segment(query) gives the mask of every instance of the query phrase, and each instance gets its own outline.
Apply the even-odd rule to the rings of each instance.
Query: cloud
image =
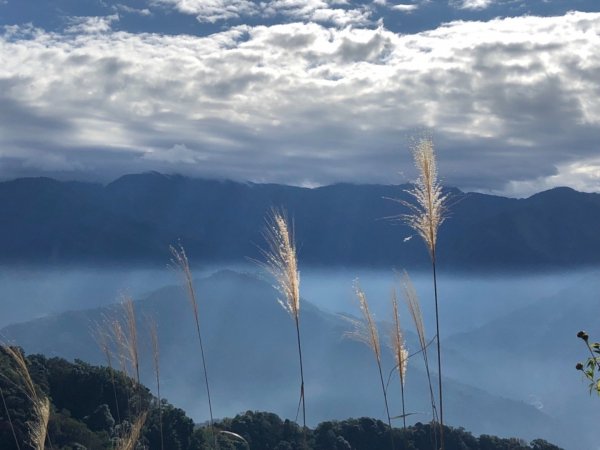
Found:
[[[183,13],[195,15],[200,22],[205,22],[214,23],[214,22],[245,17],[253,16],[257,14],[259,10],[259,6],[250,0],[151,0],[151,3],[156,5],[171,6]]]
[[[83,16],[68,17],[69,26],[64,30],[69,33],[102,33],[110,31],[112,23],[119,20],[118,14],[103,16],[93,16],[91,17]]]
[[[0,178],[32,173],[70,172],[70,177],[88,178],[91,172],[108,179],[126,173],[153,170],[248,180],[318,185],[338,181],[395,183],[409,181],[415,174],[408,149],[410,138],[424,128],[432,129],[440,160],[440,171],[446,183],[464,188],[518,195],[537,187],[568,183],[585,190],[600,190],[597,155],[600,138],[600,68],[600,13],[573,13],[557,17],[522,17],[479,22],[453,22],[434,30],[412,35],[398,35],[385,29],[331,28],[313,23],[293,23],[270,26],[239,26],[205,37],[138,34],[111,31],[63,35],[29,28],[10,28],[0,40],[0,150]]]
[[[495,0],[461,0],[455,3],[457,7],[461,9],[478,10],[485,9],[492,5]]]
[[[414,11],[418,9],[419,5],[415,4],[397,4],[390,7],[394,10],[395,10],[408,13]]]
[[[349,2],[342,0],[272,0],[256,3],[249,0],[152,0],[153,4],[172,7],[183,13],[195,15],[200,22],[216,23],[222,21],[247,19],[258,16],[264,18],[281,16],[289,20],[301,20],[331,24],[336,26],[361,25],[371,23],[370,17],[372,12],[367,6],[353,7]]]
[[[506,195],[517,196],[526,196],[558,186],[568,186],[581,191],[600,192],[600,158],[596,157],[568,163],[561,163],[557,165],[555,174],[526,180],[514,181],[508,182],[503,191]]]
[[[122,4],[117,4],[113,7],[117,10],[122,12],[127,13],[143,16],[151,16],[152,12],[147,8],[139,9],[135,8]]]
[[[164,151],[160,150],[156,151],[152,150],[144,154],[142,158],[152,161],[164,162],[174,164],[196,164],[207,158],[203,154],[189,148],[184,144],[176,144]]]

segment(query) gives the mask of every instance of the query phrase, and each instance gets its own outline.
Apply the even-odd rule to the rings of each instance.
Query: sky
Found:
[[[0,0],[0,180],[36,176],[107,182],[125,174],[154,171],[204,177],[313,186],[342,182],[400,184],[416,178],[410,148],[423,135],[433,137],[442,182],[466,190],[521,197],[564,184],[583,191],[600,192],[600,3],[596,0],[143,0]]]

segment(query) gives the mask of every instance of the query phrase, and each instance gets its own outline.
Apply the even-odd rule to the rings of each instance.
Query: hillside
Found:
[[[136,387],[133,381],[107,368],[92,366],[80,361],[72,363],[60,358],[47,359],[39,355],[32,355],[25,359],[39,394],[51,398],[51,412],[48,430],[48,441],[55,450],[102,450],[110,448],[126,435],[127,426],[139,416],[134,411],[138,394],[142,399],[142,410],[150,412],[141,431],[140,448],[155,450],[163,447],[170,450],[204,450],[210,448],[211,436],[210,429],[205,426],[197,427],[183,411],[163,400],[160,414],[157,401],[144,386]],[[227,450],[250,448],[254,450],[285,449],[299,448],[303,444],[304,436],[301,430],[295,423],[280,419],[276,414],[248,411],[232,418],[219,420],[215,425],[220,449]],[[389,428],[380,421],[364,418],[322,423],[306,432],[307,448],[317,450],[353,449],[360,450],[389,449]],[[0,410],[0,446],[3,450],[30,449],[26,421],[32,419],[30,402],[19,388],[19,380],[14,362],[4,351],[0,351],[0,387],[7,406]],[[486,435],[476,437],[462,429],[446,428],[447,450],[561,450],[544,440],[535,440],[530,445],[518,439],[504,439]],[[394,428],[394,439],[398,449],[427,450],[430,445],[430,426],[419,423],[404,430]],[[222,430],[236,433],[244,438],[248,445],[227,436]]]
[[[215,398],[214,407],[216,416],[230,416],[244,409],[268,410],[289,418],[296,413],[298,380],[293,327],[287,313],[276,303],[277,294],[270,285],[251,276],[225,271],[197,281],[208,366]],[[305,300],[302,308],[303,352],[306,356],[305,374],[308,415],[312,426],[321,421],[362,415],[383,418],[385,413],[380,397],[376,368],[369,350],[360,343],[342,338],[349,324],[337,315],[324,312]],[[157,320],[163,358],[164,393],[197,420],[207,420],[207,410],[202,404],[205,394],[199,381],[202,377],[193,322],[185,292],[177,285],[158,290],[135,303],[142,342],[149,342],[143,317],[151,316]],[[447,416],[449,425],[462,426],[476,433],[497,434],[533,439],[539,437],[554,440],[562,433],[562,425],[546,414],[523,402],[495,395],[490,391],[475,388],[465,379],[448,379],[444,381],[448,403]],[[119,306],[91,310],[75,311],[6,327],[0,333],[29,352],[102,363],[104,359],[91,332],[108,317],[122,316]],[[419,358],[413,358],[409,366],[406,387],[408,404],[415,421],[429,421],[426,378]],[[142,379],[151,382],[152,370],[148,346],[144,346],[142,357]],[[390,394],[397,415],[400,394],[397,380],[391,379]],[[450,361],[462,361],[465,355],[450,350],[445,357]],[[384,367],[391,368],[391,357],[386,348],[384,352]],[[408,335],[408,348],[418,348],[413,335]]]

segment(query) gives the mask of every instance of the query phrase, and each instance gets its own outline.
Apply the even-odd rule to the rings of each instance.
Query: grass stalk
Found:
[[[391,447],[394,450],[393,430],[391,422],[391,416],[389,410],[389,405],[387,395],[387,390],[384,382],[382,366],[381,348],[378,330],[372,314],[371,314],[367,298],[364,292],[360,287],[357,279],[354,283],[354,290],[358,301],[362,316],[362,321],[347,318],[353,325],[353,330],[344,334],[350,338],[366,344],[371,349],[375,357],[379,373],[380,380],[385,406],[390,435]]]
[[[403,216],[405,222],[419,234],[426,245],[431,259],[433,276],[435,311],[438,372],[439,409],[441,450],[445,450],[443,408],[443,397],[441,351],[436,263],[436,247],[439,228],[445,219],[446,211],[447,195],[443,193],[439,180],[433,142],[431,138],[423,138],[418,141],[413,149],[413,156],[419,175],[412,189],[406,191],[414,198],[414,203],[401,200],[400,203],[408,207],[411,212]]]
[[[16,435],[16,432],[12,421],[11,416],[6,403],[4,394],[2,389],[0,386],[0,396],[2,400],[4,409],[6,414],[13,437],[14,438],[17,449],[20,450],[20,447],[18,439]]]
[[[133,422],[125,435],[120,439],[119,443],[116,448],[116,450],[135,450],[137,443],[139,439],[148,414],[147,411],[144,411],[139,414]]]
[[[440,428],[441,450],[445,450],[444,430],[443,407],[443,397],[442,374],[441,348],[440,341],[439,311],[437,279],[436,270],[435,246],[432,252],[432,269],[434,292],[435,307],[436,327],[436,332],[438,375],[438,388],[439,394],[440,416]]]
[[[177,248],[170,245],[170,249],[172,256],[172,262],[181,272],[183,276],[186,289],[193,313],[195,322],[196,331],[199,343],[204,376],[205,386],[208,401],[210,420],[210,428],[213,439],[214,447],[217,448],[217,438],[214,427],[214,421],[208,373],[200,325],[199,313],[199,309],[191,271],[188,258],[183,247],[181,245]]]
[[[429,364],[428,351],[429,344],[426,339],[426,335],[421,312],[419,298],[407,272],[404,271],[401,277],[401,282],[404,298],[416,328],[421,353],[424,361],[430,394],[430,399],[432,411],[433,425],[438,422],[438,417]],[[435,432],[433,438],[435,447],[437,450],[437,438]]]
[[[159,346],[158,331],[156,321],[148,318],[149,333],[151,338],[153,361],[153,365],[156,379],[157,393],[159,416],[159,430],[160,434],[161,450],[164,450],[163,422],[162,415],[162,403],[160,387],[160,357]]]
[[[263,265],[276,281],[276,288],[284,298],[277,300],[290,315],[294,321],[296,332],[300,374],[300,404],[302,409],[303,431],[306,447],[306,417],[304,376],[300,328],[300,277],[298,268],[297,253],[292,230],[284,212],[274,210],[267,219],[267,225],[264,236],[269,248],[263,252],[266,261]]]
[[[142,416],[142,388],[140,374],[139,352],[137,326],[134,303],[130,297],[124,297],[122,300],[122,306],[125,318],[125,332],[121,333],[122,343],[122,349],[127,356],[130,363],[131,369],[135,384],[134,389],[136,397],[135,413],[138,418]]]
[[[112,361],[112,354],[109,343],[109,339],[105,331],[99,326],[98,326],[94,334],[96,338],[98,344],[106,360],[107,364],[109,368],[114,399],[115,405],[115,410],[117,415],[117,419],[118,423],[121,423],[120,409],[119,407],[117,393],[116,389],[115,372]]]
[[[147,419],[148,411],[143,405],[142,396],[142,388],[140,376],[140,364],[137,325],[134,302],[131,298],[126,296],[121,301],[122,312],[124,317],[124,326],[120,319],[114,318],[110,323],[114,340],[117,347],[122,372],[132,381],[136,398],[135,405],[135,418],[130,424],[129,428],[121,438],[115,450],[134,450],[141,434],[142,429]],[[110,349],[106,348],[109,360],[112,361],[110,354]]]
[[[405,393],[404,392],[405,380],[408,361],[408,352],[406,348],[404,336],[400,324],[398,302],[397,294],[395,289],[393,289],[391,298],[394,322],[394,327],[391,336],[391,345],[395,360],[398,369],[400,381],[401,394],[402,410],[403,428],[406,429]]]
[[[12,358],[16,365],[18,375],[21,379],[23,386],[23,391],[32,403],[34,420],[28,422],[30,445],[36,450],[44,450],[47,437],[47,431],[50,412],[50,402],[48,398],[39,394],[31,377],[25,357],[19,350],[9,346],[2,346],[3,350]]]

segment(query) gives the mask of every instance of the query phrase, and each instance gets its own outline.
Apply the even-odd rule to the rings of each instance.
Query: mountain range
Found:
[[[409,185],[366,185],[338,184],[315,188],[187,178],[182,176],[146,173],[124,176],[107,185],[79,182],[65,182],[47,178],[24,178],[0,183],[0,203],[3,213],[0,219],[0,259],[6,263],[143,263],[164,265],[169,258],[168,246],[180,242],[195,262],[241,262],[260,258],[266,217],[273,208],[284,208],[293,220],[301,264],[415,268],[429,265],[428,255],[421,241],[400,219],[408,210],[400,203],[391,199],[410,200]],[[600,242],[596,238],[596,224],[600,222],[600,194],[578,192],[569,188],[556,188],[522,199],[464,192],[449,187],[448,216],[440,231],[438,252],[440,265],[447,271],[470,269],[484,270],[515,269],[575,268],[600,263]]]

